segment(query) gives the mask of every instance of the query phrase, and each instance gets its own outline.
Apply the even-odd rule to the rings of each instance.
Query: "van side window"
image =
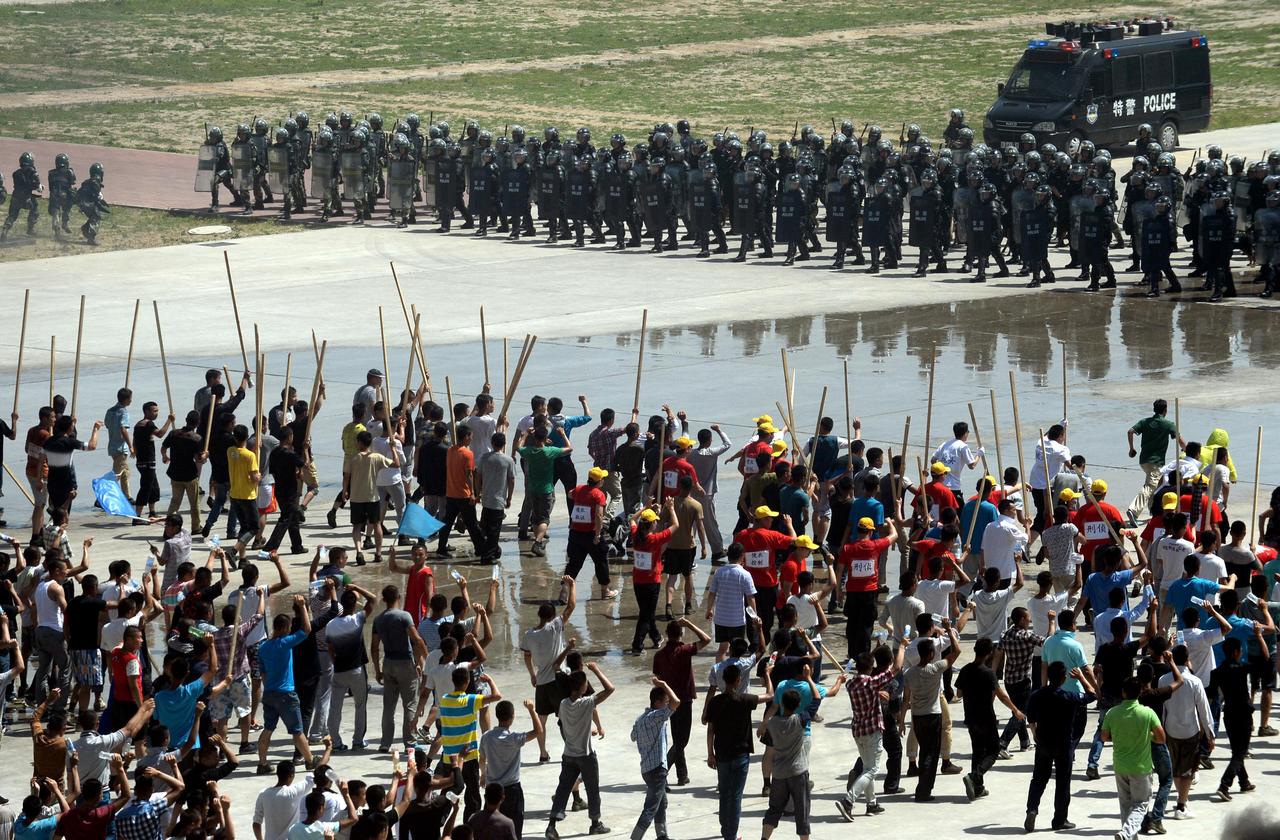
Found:
[[[1096,97],[1105,97],[1110,96],[1109,74],[1102,68],[1090,71],[1088,85]]]
[[[1175,70],[1175,79],[1178,86],[1199,85],[1208,83],[1209,76],[1208,49],[1195,49],[1179,50],[1174,54]]]
[[[1143,88],[1142,65],[1142,59],[1138,56],[1118,58],[1113,61],[1113,95],[1118,96],[1131,93],[1141,92]]]
[[[1153,91],[1157,91],[1173,87],[1173,61],[1171,52],[1164,51],[1147,54],[1143,58],[1144,72],[1146,87]]]

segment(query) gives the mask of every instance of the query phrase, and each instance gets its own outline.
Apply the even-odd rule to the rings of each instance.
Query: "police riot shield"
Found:
[[[668,162],[664,170],[670,180],[671,188],[671,202],[673,207],[677,209],[679,215],[686,215],[686,189],[687,169],[682,162]]]
[[[750,183],[745,172],[738,171],[734,174],[732,185],[733,202],[732,231],[742,235],[756,235],[757,195],[754,185]]]
[[[1280,208],[1273,208],[1265,207],[1255,212],[1254,217],[1255,259],[1259,266],[1275,265],[1280,264]]]
[[[1250,211],[1250,180],[1241,176],[1235,183],[1232,198],[1232,205],[1235,210],[1237,233],[1246,234],[1251,219]]]
[[[775,232],[775,241],[779,244],[790,244],[800,241],[802,220],[806,214],[807,208],[803,192],[799,190],[785,190],[779,197],[777,201]]]
[[[1023,215],[1034,206],[1034,194],[1030,189],[1020,188],[1013,191],[1010,200],[1011,222],[1013,235],[1016,243],[1021,244],[1022,230],[1021,220]]]
[[[340,156],[340,170],[342,178],[342,197],[349,200],[364,199],[363,176],[363,161],[361,152],[357,150],[343,151]]]
[[[927,247],[933,244],[936,221],[936,202],[921,188],[916,188],[909,197],[909,244],[918,247]]]
[[[838,182],[835,190],[828,188],[826,204],[827,209],[825,239],[831,242],[847,241],[850,237],[852,221],[851,206],[852,194],[840,189]]]
[[[622,223],[630,219],[633,211],[631,185],[630,181],[631,173],[615,169],[611,169],[606,175],[602,182],[604,187],[599,191],[604,197],[605,218],[612,224]]]
[[[692,230],[699,232],[707,230],[712,227],[713,221],[712,217],[714,198],[712,191],[712,183],[700,169],[689,172],[686,188],[687,203],[685,212],[688,224]]]
[[[1155,217],[1156,212],[1154,202],[1148,201],[1144,199],[1132,202],[1130,209],[1132,225],[1132,231],[1137,235],[1141,236],[1147,221]]]
[[[1070,228],[1072,249],[1078,251],[1081,247],[1082,241],[1081,218],[1086,213],[1093,208],[1093,198],[1078,193],[1070,199],[1069,209],[1070,217]]]
[[[285,145],[273,145],[267,149],[267,178],[268,184],[273,192],[282,195],[287,193],[289,181],[289,148]]]
[[[469,174],[468,209],[477,216],[487,216],[492,213],[494,198],[492,194],[493,180],[490,176],[490,169],[488,165],[479,164],[470,168]]]
[[[663,186],[661,176],[650,176],[640,183],[638,189],[642,213],[648,230],[652,233],[657,233],[665,231],[667,223],[667,206],[663,192]]]
[[[254,147],[248,143],[241,143],[230,146],[230,156],[232,165],[234,186],[239,190],[252,189],[253,183]]]
[[[589,204],[590,196],[590,173],[576,170],[570,172],[566,180],[565,203],[565,214],[568,219],[585,221],[589,218],[591,208]]]
[[[874,197],[866,202],[863,214],[863,244],[872,247],[880,247],[889,244],[889,217],[888,202],[882,197]]]
[[[538,215],[540,219],[548,219],[557,217],[560,211],[561,191],[561,175],[558,167],[543,167],[538,171],[537,198]]]
[[[388,178],[385,193],[391,210],[401,211],[410,209],[412,205],[414,186],[414,174],[415,166],[412,159],[402,159],[391,160],[388,167]]]
[[[436,175],[435,206],[442,211],[453,209],[459,186],[457,182],[456,167],[451,159],[442,159],[436,161],[435,171]]]
[[[438,189],[438,168],[441,161],[436,158],[427,158],[422,161],[423,174],[422,191],[423,202],[429,207],[438,207],[437,195]]]
[[[327,148],[323,149],[317,148],[312,155],[312,166],[310,172],[310,198],[324,199],[332,187],[334,154],[332,150]]]
[[[953,165],[956,171],[963,174],[972,150],[968,148],[961,148],[959,149],[953,149],[952,154]]]
[[[968,225],[973,203],[977,199],[976,190],[970,187],[964,186],[957,188],[954,192],[952,210],[953,222],[955,234],[954,241],[962,244],[968,242]]]
[[[216,179],[216,169],[218,152],[217,147],[207,144],[200,147],[198,156],[197,171],[195,179],[194,190],[201,193],[211,192]]]

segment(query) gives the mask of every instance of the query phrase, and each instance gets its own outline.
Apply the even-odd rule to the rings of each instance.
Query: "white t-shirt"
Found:
[[[492,451],[491,438],[497,428],[497,419],[492,414],[481,416],[468,416],[462,423],[471,430],[472,434],[469,446],[477,463],[482,456]]]
[[[1215,664],[1213,652],[1213,646],[1223,640],[1224,635],[1220,627],[1215,626],[1213,629],[1191,628],[1179,631],[1178,635],[1188,648],[1190,668],[1194,674],[1207,684]]]
[[[795,607],[797,614],[796,626],[811,632],[818,624],[818,614],[814,603],[821,597],[818,593],[808,595],[791,595],[786,602]],[[815,642],[820,640],[820,636],[815,634],[811,636]]]
[[[946,617],[949,615],[949,594],[955,590],[955,582],[950,580],[922,580],[917,583],[916,596],[925,605],[925,611]]]
[[[437,649],[428,652],[424,662],[423,675],[428,687],[432,690],[433,696],[432,703],[437,706],[440,697],[453,691],[452,674],[455,669],[459,667],[459,663],[455,661],[443,663],[441,650]]]
[[[1230,476],[1230,469],[1224,464],[1216,464],[1205,467],[1203,474],[1210,477],[1210,495],[1219,505],[1223,505],[1223,490],[1231,485]]]
[[[1186,556],[1195,553],[1195,547],[1190,541],[1183,539],[1174,539],[1165,535],[1155,545],[1155,556],[1160,572],[1160,587],[1161,593],[1166,593],[1171,584],[1182,577],[1185,568],[1184,564]]]
[[[1225,562],[1216,554],[1212,553],[1206,554],[1197,552],[1196,556],[1200,559],[1200,570],[1197,576],[1209,580],[1220,583],[1225,582],[1229,575]],[[1214,605],[1218,603],[1215,595],[1213,601]]]
[[[106,655],[122,644],[125,629],[131,626],[136,627],[140,626],[142,615],[138,613],[130,618],[124,618],[116,617],[107,622],[102,628],[100,638],[100,648]]]
[[[960,491],[962,487],[961,475],[974,459],[967,442],[957,439],[953,439],[938,448],[933,454],[932,461],[940,462],[949,467],[950,471],[944,478],[945,486],[954,491]]]
[[[401,443],[385,437],[375,437],[372,446],[373,451],[384,456],[389,460],[396,460],[392,455],[393,445],[400,464],[404,463],[405,459]],[[393,486],[402,480],[401,466],[390,465],[379,470],[374,483],[379,487],[388,487]]]
[[[260,586],[247,589],[234,589],[228,596],[228,604],[234,605],[242,596],[244,600],[241,610],[241,623],[247,621],[249,616],[254,615],[258,609],[259,601],[265,592],[264,588]],[[249,631],[244,640],[246,647],[258,644],[267,637],[267,629],[272,623],[268,602],[263,621],[259,622]]]
[[[141,582],[130,578],[122,586],[113,581],[106,584],[102,587],[99,596],[103,600],[109,602],[119,602],[125,597],[141,590]]]
[[[995,592],[981,591],[972,596],[977,624],[977,637],[998,641],[1008,627],[1008,610],[1013,588],[1009,587]]]
[[[1042,598],[1036,597],[1029,599],[1027,607],[1031,615],[1033,633],[1043,637],[1048,637],[1048,612],[1053,611],[1056,615],[1066,608],[1068,601],[1068,594],[1065,590],[1059,593],[1048,595]]]
[[[309,774],[306,778],[291,785],[268,787],[260,792],[255,803],[253,824],[262,826],[263,840],[283,840],[289,833],[296,822],[299,807],[306,796],[314,787],[314,780]]]
[[[1070,459],[1071,455],[1068,447],[1056,441],[1051,440],[1046,437],[1036,447],[1034,465],[1029,475],[1028,483],[1034,489],[1043,490],[1049,487],[1049,483]],[[1045,474],[1045,465],[1046,459],[1048,466],[1048,478]]]
[[[297,822],[290,827],[286,835],[287,840],[321,840],[326,833],[336,837],[339,829],[339,822],[318,820],[308,824]]]
[[[903,657],[903,669],[920,666],[920,655],[917,643],[926,637],[915,636],[914,631],[912,637],[908,642]],[[934,662],[943,659],[950,647],[950,637],[945,635],[931,637],[934,643]]]

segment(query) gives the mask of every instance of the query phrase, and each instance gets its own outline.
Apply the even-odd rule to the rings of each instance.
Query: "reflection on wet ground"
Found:
[[[812,435],[823,386],[828,389],[825,413],[845,429],[843,359],[848,358],[850,410],[862,419],[867,445],[900,450],[905,416],[911,415],[909,465],[924,452],[928,366],[936,350],[937,374],[930,443],[934,448],[949,438],[952,422],[969,419],[968,403],[972,403],[991,469],[1017,464],[1009,381],[1012,370],[1020,398],[1024,459],[1030,459],[1036,431],[1062,419],[1062,363],[1066,348],[1070,448],[1087,456],[1091,474],[1108,478],[1116,505],[1126,505],[1141,477],[1127,456],[1125,428],[1148,413],[1152,399],[1180,397],[1183,435],[1198,441],[1219,425],[1234,435],[1233,455],[1242,483],[1230,510],[1236,518],[1248,518],[1256,427],[1275,412],[1280,393],[1266,373],[1280,362],[1280,342],[1268,311],[1149,301],[1138,296],[1042,295],[928,305],[894,311],[826,313],[810,317],[766,318],[649,331],[640,404],[641,417],[656,413],[664,403],[688,413],[692,432],[716,422],[740,445],[759,412],[773,413],[783,393],[779,348],[787,347],[796,377],[795,408],[802,439]],[[611,406],[624,416],[633,404],[638,331],[539,342],[511,410],[514,419],[525,411],[530,395],[561,396],[571,411],[578,393],[588,396],[593,412]],[[501,604],[494,623],[499,645],[490,654],[502,662],[517,662],[519,632],[533,624],[536,604],[557,594],[565,525],[562,495],[554,521],[549,559],[516,555],[510,542],[502,562]],[[339,429],[347,418],[346,403],[371,364],[381,365],[381,348],[337,348],[325,357],[331,409],[321,412],[314,434],[324,498],[338,489]],[[629,587],[613,602],[586,601],[573,619],[584,648],[618,652],[629,643],[636,609]],[[481,350],[473,343],[427,347],[437,401],[445,403],[444,376],[449,375],[455,402],[471,400],[483,379]],[[118,378],[114,369],[87,370],[80,387],[85,404],[110,406]],[[171,361],[178,393],[194,390],[201,369],[226,361],[212,358]],[[717,503],[721,523],[732,523],[738,476],[726,466]],[[408,340],[391,335],[391,382],[403,383]],[[135,391],[162,394],[158,369],[135,369]],[[501,401],[502,341],[490,337],[490,376]],[[481,600],[489,569],[462,565],[463,572],[477,579],[472,599]],[[593,423],[576,434],[578,473],[586,473],[585,442]],[[383,567],[365,567],[358,572],[378,586],[391,579]],[[1280,469],[1263,463],[1263,505]],[[310,386],[311,368],[295,355],[294,379]],[[698,593],[706,587],[710,566],[703,562],[694,574]],[[1000,447],[994,436],[990,390],[995,390]],[[310,545],[342,536],[317,530],[308,535]],[[453,595],[446,568],[437,568],[437,580]],[[767,313],[769,293],[761,293],[761,311]],[[512,368],[519,340],[512,336]],[[582,594],[593,588],[583,574]]]

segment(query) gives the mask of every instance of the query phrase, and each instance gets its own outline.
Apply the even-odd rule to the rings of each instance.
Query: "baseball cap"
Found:
[[[1109,488],[1104,479],[1094,479],[1091,484],[1090,490],[1095,495],[1105,494]]]
[[[758,424],[758,432],[764,432],[770,434],[775,434],[779,430],[769,421],[765,421]]]
[[[776,517],[780,515],[778,512],[773,510],[766,505],[762,505],[755,508],[754,513],[755,518],[760,519],[765,518]]]
[[[657,521],[659,517],[656,511],[650,508],[646,508],[641,512],[640,517],[641,520],[647,522],[653,522]]]
[[[380,369],[372,368],[367,371],[367,377],[375,377],[384,378],[384,373]]]
[[[1177,509],[1179,501],[1178,495],[1174,492],[1165,492],[1161,498],[1161,510],[1173,510]]]
[[[930,469],[932,475],[943,475],[950,472],[950,468],[940,462],[935,461],[931,465]]]
[[[782,440],[775,440],[772,444],[772,454],[776,457],[786,452],[788,448],[787,443]]]
[[[857,526],[859,531],[871,531],[875,530],[876,526],[873,520],[869,517],[861,517],[858,521]]]
[[[796,538],[793,544],[795,547],[802,548],[809,550],[815,550],[819,547],[813,540],[806,535],[801,535]]]
[[[1201,473],[1193,476],[1188,480],[1190,484],[1201,485],[1206,485],[1209,483],[1209,479],[1207,475]]]
[[[673,441],[674,446],[681,448],[692,448],[694,444],[693,440],[686,436],[682,436]]]
[[[753,422],[757,424],[757,425],[772,424],[772,419],[771,415],[765,414],[760,415],[760,416],[753,418]]]
[[[1059,495],[1059,501],[1068,502],[1081,498],[1082,494],[1077,493],[1070,488],[1064,488]]]
[[[609,475],[608,471],[602,468],[596,467],[592,467],[588,473],[589,481],[599,481],[605,478]]]

